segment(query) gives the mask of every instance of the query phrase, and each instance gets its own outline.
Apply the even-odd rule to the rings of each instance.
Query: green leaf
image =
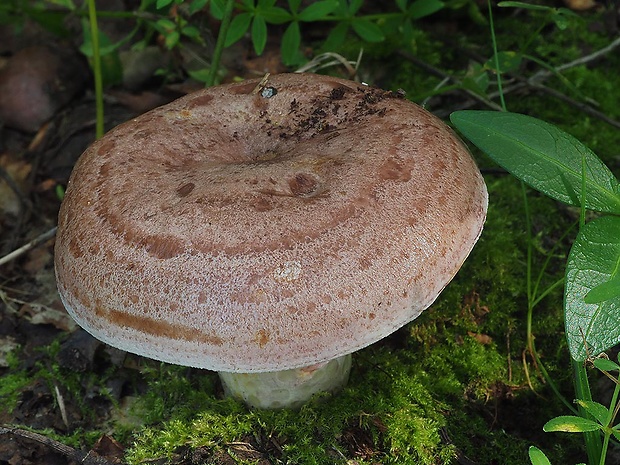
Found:
[[[317,21],[325,19],[328,15],[334,11],[338,5],[336,1],[330,0],[325,0],[312,3],[299,14],[299,20],[306,22],[310,22]]]
[[[195,80],[200,82],[205,83],[208,81],[210,73],[210,68],[206,67],[208,68],[203,68],[195,70],[187,70],[189,76]]]
[[[569,134],[550,124],[529,116],[506,112],[480,111],[463,110],[452,113],[451,121],[466,137],[506,170],[536,189],[557,200],[576,206],[581,206],[582,174],[582,158],[585,163],[585,207],[591,209],[604,212],[620,214],[620,198],[618,181],[604,163],[588,148]]]
[[[186,26],[182,28],[182,31],[183,35],[184,35],[193,39],[199,39],[200,37],[200,31],[197,27],[193,26],[189,25],[191,26]]]
[[[118,54],[117,49],[123,42],[112,43],[108,36],[100,30],[98,31],[99,43],[99,48],[101,64],[101,77],[105,88],[122,82],[123,68]],[[87,18],[83,18],[82,23],[83,37],[84,41],[79,50],[88,58],[92,67],[93,50],[90,30],[90,25]]]
[[[472,62],[469,66],[462,83],[464,87],[472,91],[481,95],[486,91],[490,83],[489,74],[481,64],[474,62]]]
[[[620,295],[597,303],[586,303],[585,298],[590,291],[603,283],[610,281],[620,266],[620,217],[604,216],[587,223],[580,231],[572,247],[568,258],[566,270],[565,300],[564,305],[566,332],[570,353],[574,360],[583,362],[589,355],[596,355],[620,343],[620,325],[617,320],[620,313]]]
[[[299,9],[301,2],[301,0],[288,0],[289,8],[291,12],[296,13]]]
[[[542,451],[536,447],[532,446],[529,449],[529,457],[532,465],[551,465],[550,461]]]
[[[232,19],[226,36],[225,47],[228,47],[236,42],[242,38],[249,28],[252,18],[252,14],[247,12],[239,14]]]
[[[353,17],[361,7],[363,3],[364,0],[351,0],[349,1],[348,12],[349,17]],[[346,5],[346,0],[345,3]]]
[[[590,304],[600,303],[604,301],[609,300],[620,295],[620,276],[616,271],[609,280],[598,285],[593,288],[585,295],[584,299],[585,303]]]
[[[349,30],[349,26],[347,22],[343,22],[336,25],[330,32],[322,47],[323,51],[328,51],[336,49],[340,47],[345,41]]]
[[[298,22],[292,22],[287,28],[282,37],[281,48],[281,52],[282,62],[286,65],[294,63],[301,43],[301,34],[299,24]]]
[[[261,10],[265,10],[270,8],[274,6],[276,2],[276,0],[258,0],[257,8]]]
[[[252,22],[252,26],[251,35],[254,46],[255,53],[258,55],[262,54],[266,45],[267,39],[267,27],[265,19],[261,16],[256,16]]]
[[[291,13],[280,7],[273,7],[261,12],[261,16],[265,19],[266,22],[273,24],[283,24],[292,20],[293,17]]]
[[[580,406],[595,419],[602,425],[606,424],[609,416],[609,412],[608,408],[599,403],[594,401],[584,400],[579,399],[574,401]]]
[[[552,7],[545,6],[532,4],[527,3],[518,1],[503,1],[498,3],[498,7],[512,7],[532,10],[547,11],[553,10]]]
[[[604,358],[598,358],[593,361],[594,366],[598,369],[604,371],[620,371],[620,366],[611,360]]]
[[[156,8],[158,9],[162,9],[168,6],[172,3],[173,3],[173,0],[157,0],[156,3]]]
[[[374,23],[368,20],[360,18],[356,18],[351,24],[351,25],[354,30],[361,38],[367,42],[374,43],[383,41],[386,38],[380,28]]]
[[[600,429],[600,425],[592,420],[577,416],[560,416],[549,420],[543,427],[544,432],[569,432],[574,433],[595,431]]]
[[[419,19],[430,15],[440,10],[445,6],[444,2],[437,0],[417,0],[412,3],[409,9],[409,16],[413,19]]]
[[[225,7],[225,0],[211,0],[210,3],[210,12],[213,17],[219,21],[223,19]]]
[[[157,20],[155,24],[154,24],[157,30],[162,33],[166,33],[172,30],[176,29],[176,24],[171,20],[166,18],[162,18],[158,20]]]
[[[164,36],[165,38],[164,42],[166,46],[169,50],[171,50],[179,44],[180,40],[180,34],[179,32],[175,30],[176,31],[171,31]]]
[[[408,0],[395,0],[395,2],[400,10],[403,12],[406,12]]]
[[[523,57],[522,55],[516,52],[510,51],[497,52],[497,58],[498,62],[496,65],[496,60],[494,56],[485,63],[485,67],[495,72],[501,72],[503,73],[517,71],[521,65]],[[499,70],[497,69],[499,66]]]
[[[73,1],[74,0],[48,0],[49,3],[63,7],[71,11],[75,11],[76,9],[75,5]]]
[[[192,0],[189,6],[189,14],[192,15],[201,10],[207,5],[208,1],[209,0]]]

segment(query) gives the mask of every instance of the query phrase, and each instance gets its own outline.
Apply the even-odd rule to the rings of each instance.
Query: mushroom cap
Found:
[[[465,146],[443,122],[398,94],[336,78],[309,74],[281,74],[262,82],[255,80],[209,88],[184,97],[116,127],[86,150],[74,168],[60,212],[55,254],[58,290],[67,310],[79,324],[97,338],[120,349],[170,363],[230,372],[278,371],[322,362],[367,346],[408,323],[428,307],[457,272],[480,235],[486,213],[487,191],[480,173]]]

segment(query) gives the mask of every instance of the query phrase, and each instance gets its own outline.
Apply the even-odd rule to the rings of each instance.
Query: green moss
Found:
[[[202,398],[199,404],[189,401],[194,410],[179,408],[169,411],[169,419],[165,424],[146,427],[137,435],[135,444],[128,456],[129,463],[138,463],[143,460],[169,456],[181,446],[222,448],[249,435],[275,436],[282,446],[283,460],[294,463],[332,464],[341,462],[336,457],[347,457],[347,446],[342,434],[353,426],[369,432],[375,439],[376,454],[386,463],[416,463],[423,464],[448,463],[455,455],[454,447],[443,442],[441,432],[448,425],[447,412],[463,406],[463,391],[474,397],[487,391],[489,383],[494,383],[505,376],[504,360],[491,349],[470,337],[460,341],[443,341],[427,351],[412,344],[409,350],[395,352],[380,344],[358,353],[349,385],[339,396],[321,398],[297,411],[251,411],[232,400],[218,400],[210,395]],[[180,393],[196,399],[187,385]],[[178,382],[171,379],[169,385],[178,388]],[[406,329],[398,337],[406,337]]]
[[[0,409],[4,412],[10,412],[17,406],[22,390],[32,382],[26,371],[19,368],[18,358],[16,354],[17,349],[6,355],[8,367],[8,373],[2,376],[0,384]]]

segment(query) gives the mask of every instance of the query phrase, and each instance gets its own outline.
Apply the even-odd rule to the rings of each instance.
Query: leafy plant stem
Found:
[[[572,367],[573,367],[575,390],[576,398],[585,401],[592,401],[592,398],[586,369],[584,363],[575,360],[571,358]],[[600,434],[597,430],[592,432],[584,432],[584,436],[589,464],[596,464],[606,457],[602,453],[602,445],[600,439]],[[582,407],[578,407],[581,416],[585,418],[589,418],[589,414]]]
[[[533,318],[533,310],[540,301],[556,287],[564,282],[563,278],[554,283],[542,292],[540,296],[537,296],[539,285],[545,270],[553,253],[553,250],[549,253],[545,262],[542,267],[536,283],[532,287],[532,256],[533,256],[531,219],[525,184],[521,181],[528,248],[527,249],[526,280],[528,304],[526,323],[526,332],[527,350],[533,358],[537,368],[554,393],[573,413],[577,414],[577,411],[565,397],[563,396],[544,366],[538,355],[535,344],[532,326]],[[562,243],[563,236],[556,244]]]
[[[525,54],[526,50],[528,50],[531,45],[536,38],[540,37],[540,35],[545,27],[547,23],[546,21],[541,23],[541,24],[538,28],[534,33],[530,35],[530,37],[520,48],[520,52],[521,54]]]
[[[207,86],[213,86],[215,82],[221,58],[222,52],[225,46],[226,37],[230,24],[234,7],[234,0],[227,0],[216,43],[206,83]]]
[[[613,422],[614,422],[620,408],[620,404],[618,402],[618,396],[620,393],[620,384],[617,383],[617,380],[616,380],[614,392],[610,404],[610,408],[609,410],[610,414],[607,420],[607,426],[609,427],[613,426]]]
[[[496,37],[494,28],[494,24],[492,10],[491,1],[487,0],[491,38],[494,56],[494,64],[497,71],[496,75],[500,102],[503,111],[506,111],[506,105],[503,93],[502,86],[502,80],[501,71],[499,63],[499,58]]]
[[[532,290],[532,248],[531,220],[525,184],[521,180],[521,189],[523,198],[525,222],[526,224],[527,246],[526,267],[526,288],[528,305],[526,326],[527,342],[528,351],[534,355],[532,325],[533,309],[534,307],[533,302],[534,298]]]
[[[93,67],[96,105],[96,137],[97,139],[103,136],[104,130],[103,86],[103,84],[99,43],[99,36],[97,20],[97,11],[95,3],[95,0],[88,0],[88,4],[90,25],[90,29],[93,53]]]
[[[578,411],[562,394],[559,389],[557,385],[547,371],[544,365],[539,357],[537,352],[535,346],[534,342],[532,342],[532,347],[534,351],[532,355],[535,360],[537,365],[545,380],[556,396],[573,414],[578,415]]]

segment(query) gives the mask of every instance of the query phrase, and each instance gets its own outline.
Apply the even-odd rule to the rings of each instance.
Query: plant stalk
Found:
[[[207,87],[213,86],[215,83],[222,52],[224,48],[227,34],[230,24],[234,7],[234,0],[227,0],[216,43],[206,83]]]
[[[104,119],[103,96],[103,90],[102,73],[100,52],[99,43],[99,38],[97,18],[97,11],[95,3],[95,0],[88,0],[88,4],[90,25],[90,30],[93,55],[93,67],[96,105],[96,138],[98,139],[104,135]]]
[[[503,111],[507,111],[502,85],[502,77],[501,70],[499,64],[499,60],[498,51],[493,18],[491,1],[489,0],[487,1],[489,16],[489,21],[493,52],[494,54],[494,62],[496,70],[497,81],[499,97],[500,97],[500,103]]]
[[[576,398],[585,401],[592,401],[591,393],[586,369],[583,362],[578,362],[571,358],[572,367],[573,367],[575,390]],[[588,459],[588,463],[592,465],[599,464],[601,459],[602,444],[599,431],[583,433],[586,446],[586,451]],[[580,405],[578,408],[580,415],[585,418],[590,418],[590,416]]]

